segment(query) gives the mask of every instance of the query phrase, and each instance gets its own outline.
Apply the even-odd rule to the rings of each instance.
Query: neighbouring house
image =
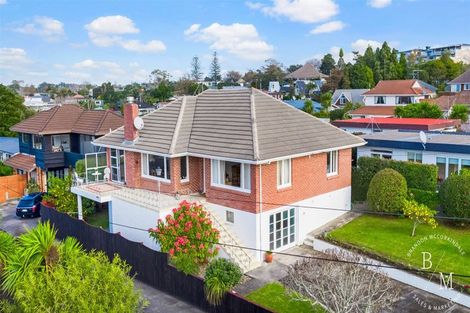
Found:
[[[470,90],[470,69],[469,69],[462,74],[451,81],[446,84],[450,87],[450,92],[457,92],[466,91]]]
[[[458,44],[454,45],[436,47],[426,46],[425,49],[421,48],[413,49],[405,51],[399,52],[405,54],[405,56],[410,57],[414,57],[418,63],[419,59],[425,61],[434,60],[441,57],[445,53],[449,53],[452,59],[457,62],[461,61],[465,63],[470,63],[470,44]]]
[[[427,99],[435,97],[436,93],[436,88],[419,80],[413,79],[408,80],[385,80],[379,81],[375,87],[363,94],[364,98],[364,102],[366,106],[400,106],[414,103],[418,103],[423,99]]]
[[[332,124],[348,132],[355,134],[366,134],[378,132],[384,132],[392,130],[407,130],[438,131],[455,132],[460,125],[462,121],[451,119],[442,119],[420,118],[358,118],[354,119],[333,121]]]
[[[18,138],[14,137],[0,137],[0,161],[4,161],[8,159],[15,154],[19,152],[19,145]]]
[[[443,112],[443,117],[448,117],[452,111],[452,107],[456,104],[466,104],[470,109],[470,90],[465,90],[455,93],[446,93],[436,98],[428,100],[430,103],[437,104]]]
[[[268,91],[270,93],[279,93],[281,89],[280,83],[277,81],[271,81],[269,82]]]
[[[85,100],[85,97],[79,94],[77,94],[73,96],[68,96],[62,99],[61,104],[73,104],[78,105],[80,102],[81,101]]]
[[[329,76],[322,73],[311,63],[306,63],[305,65],[291,73],[287,74],[285,77],[286,80],[293,80],[295,93],[296,96],[299,96],[314,92],[319,92],[322,86],[326,82],[325,78]]]
[[[181,200],[200,201],[210,213],[214,225],[221,233],[221,242],[259,249],[277,251],[302,243],[310,232],[344,213],[351,208],[351,166],[352,148],[366,144],[363,140],[288,105],[254,88],[207,90],[196,96],[185,96],[139,119],[137,104],[129,103],[124,108],[124,126],[94,141],[94,145],[105,148],[107,165],[96,167],[97,162],[87,163],[87,170],[107,172],[105,183],[78,183],[71,190],[77,194],[79,205],[84,197],[103,203],[108,203],[110,231],[120,233],[127,238],[157,249],[156,244],[150,239],[146,230],[156,225],[157,219],[164,219]],[[262,258],[261,253],[225,245],[222,252],[241,266],[244,271],[254,267]]]
[[[359,104],[364,105],[365,103],[364,104],[363,94],[368,91],[370,90],[368,89],[336,89],[333,94],[332,97],[331,105],[334,107],[342,107],[348,103]]]
[[[358,118],[383,118],[394,117],[395,115],[395,106],[363,106],[349,112],[349,114],[353,119]]]
[[[37,111],[49,110],[51,108],[55,105],[55,100],[51,99],[49,94],[45,93],[36,93],[32,96],[25,96],[24,99],[24,104],[25,106],[34,110]]]
[[[63,177],[68,174],[68,169],[75,166],[76,161],[84,158],[84,154],[98,152],[99,149],[91,144],[93,140],[123,125],[123,120],[121,116],[111,111],[87,111],[76,105],[58,105],[49,110],[39,112],[33,116],[11,127],[10,130],[18,132],[20,154],[15,155],[11,159],[22,158],[22,163],[26,162],[24,155],[29,156],[28,162],[34,159],[36,175],[43,184],[41,187],[45,188],[48,176]],[[21,171],[21,167],[13,167]]]
[[[358,148],[357,153],[357,157],[366,156],[405,161],[409,161],[430,164],[434,164],[438,166],[438,175],[440,181],[444,180],[451,174],[459,171],[464,168],[470,169],[470,133],[455,133],[425,132],[427,139],[424,145],[421,139],[418,131],[401,131],[395,130],[388,132],[369,134],[362,137],[367,141],[367,145]]]

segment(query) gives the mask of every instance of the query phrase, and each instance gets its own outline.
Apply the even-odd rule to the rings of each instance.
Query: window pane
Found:
[[[238,163],[229,161],[225,161],[225,167],[224,165],[225,171],[225,177],[224,177],[226,186],[227,185],[237,187],[241,187],[241,163]]]
[[[244,171],[244,184],[243,188],[249,190],[251,190],[251,165],[247,164],[245,164],[243,165]]]
[[[181,157],[180,160],[181,178],[183,180],[187,179],[188,178],[187,171],[187,162],[188,160],[186,155],[185,157]]]
[[[291,217],[295,215],[295,210],[296,209],[292,208],[290,210],[290,215]]]
[[[148,155],[146,154],[142,154],[142,170],[145,175],[149,175],[148,164]]]
[[[287,219],[288,217],[288,211],[287,210],[282,212],[283,213],[282,216],[283,214],[283,219]]]
[[[415,153],[413,152],[407,152],[407,157],[408,161],[414,161],[415,159]]]
[[[283,165],[282,161],[278,161],[277,164],[277,185],[282,185],[282,165]]]
[[[416,159],[415,161],[419,163],[422,163],[422,153],[416,153]]]
[[[163,174],[163,177],[169,180],[171,179],[171,159],[167,158],[165,158],[166,162],[166,173]]]
[[[270,250],[274,250],[274,242],[271,242],[270,245]]]
[[[327,152],[327,173],[331,173],[331,152]]]
[[[153,155],[148,155],[148,169],[149,173],[148,175],[156,177],[165,178],[165,170],[164,157]],[[160,174],[160,175],[157,174],[161,173]]]
[[[106,158],[106,153],[99,153],[97,154],[98,162],[97,166],[101,167],[102,166],[106,167],[105,166],[107,165]]]
[[[218,176],[218,161],[216,160],[211,160],[211,169],[212,183],[217,184],[219,183]]]

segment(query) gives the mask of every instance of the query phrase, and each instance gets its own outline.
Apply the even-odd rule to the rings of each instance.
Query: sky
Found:
[[[203,73],[207,74],[213,52],[217,51],[223,72],[234,70],[242,72],[262,66],[266,59],[274,58],[286,66],[303,63],[313,58],[320,58],[326,53],[332,53],[336,59],[340,47],[344,48],[346,61],[352,60],[352,51],[363,52],[369,44],[374,48],[385,41],[399,50],[470,42],[468,19],[470,11],[470,0],[249,0],[127,0],[86,0],[52,1],[0,0],[0,83],[10,83],[12,79],[21,80],[26,84],[37,84],[41,82],[98,83],[105,81],[121,84],[147,81],[151,71],[155,69],[167,70],[174,80],[190,72],[192,58],[197,55],[201,60]]]

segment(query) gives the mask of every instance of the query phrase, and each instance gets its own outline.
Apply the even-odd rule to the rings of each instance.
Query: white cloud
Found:
[[[252,9],[260,10],[264,13],[271,16],[283,16],[288,18],[292,21],[306,23],[315,23],[325,21],[338,14],[339,10],[338,5],[332,0],[273,0],[273,6],[268,6],[261,3],[246,2],[247,6]]]
[[[136,34],[141,31],[134,25],[134,23],[130,18],[119,15],[114,16],[106,16],[97,18],[90,23],[85,25],[85,29],[88,31],[88,35],[92,43],[100,47],[104,47],[119,46],[129,51],[147,53],[158,53],[166,50],[165,44],[159,40],[152,40],[145,42],[135,39],[126,39],[123,35]]]
[[[0,69],[5,69],[14,70],[25,66],[26,65],[31,63],[31,60],[29,59],[25,50],[20,48],[0,48]]]
[[[0,0],[0,5],[3,5],[7,3],[7,0]]]
[[[126,34],[139,33],[140,30],[135,26],[133,21],[129,18],[124,16],[118,15],[113,16],[105,16],[97,18],[90,23],[85,25],[85,29],[92,33],[99,34]]]
[[[184,31],[184,34],[188,36],[196,32],[200,29],[201,24],[194,24],[189,27],[189,28]]]
[[[365,53],[363,52],[369,47],[367,46],[371,46],[374,51],[375,51],[376,48],[380,48],[382,45],[382,43],[374,40],[371,40],[359,39],[351,43],[351,47],[353,51],[357,51],[361,54]]]
[[[15,31],[25,34],[33,35],[37,35],[43,37],[49,41],[56,41],[62,39],[64,36],[64,25],[61,21],[54,19],[50,17],[43,16],[39,16],[34,18],[32,22],[23,25],[15,29]]]
[[[214,23],[207,27],[202,29],[201,30],[200,26],[196,27],[193,25],[184,32],[189,34],[189,38],[196,41],[209,43],[212,50],[225,51],[242,59],[257,61],[264,60],[272,56],[274,48],[260,37],[254,25],[250,24],[244,24],[236,23],[228,25],[222,25],[218,23]]]
[[[343,22],[339,21],[332,21],[320,25],[311,30],[310,34],[318,34],[325,33],[329,33],[341,30],[346,26]]]
[[[367,2],[369,6],[373,7],[374,8],[383,8],[390,5],[392,1],[393,0],[368,0]]]
[[[64,76],[71,80],[75,82],[87,80],[91,78],[91,75],[87,73],[81,72],[68,71],[62,74],[64,75]]]
[[[72,42],[74,43],[69,43],[69,46],[74,49],[79,49],[84,48],[88,46],[88,43],[86,42]]]

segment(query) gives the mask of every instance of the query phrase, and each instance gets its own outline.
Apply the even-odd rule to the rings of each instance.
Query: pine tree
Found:
[[[337,63],[337,67],[340,69],[343,69],[345,65],[345,62],[343,58],[344,56],[344,52],[342,48],[340,48],[339,54],[339,58]]]
[[[210,77],[212,81],[216,83],[221,80],[221,70],[216,51],[214,51],[213,56],[213,57],[210,68]]]
[[[198,56],[194,56],[191,63],[191,68],[192,66],[191,73],[191,78],[197,82],[201,80],[202,76],[201,67]]]

